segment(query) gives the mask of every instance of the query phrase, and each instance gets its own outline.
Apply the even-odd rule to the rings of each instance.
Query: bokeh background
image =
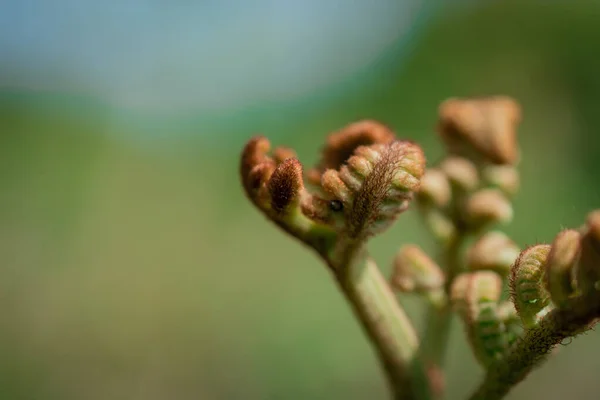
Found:
[[[522,246],[548,240],[563,227],[579,226],[590,209],[600,207],[600,2],[579,0],[431,1],[378,0],[373,2],[321,1],[143,1],[7,0],[0,6],[0,400],[300,399],[385,399],[385,385],[373,353],[327,272],[314,255],[269,224],[245,199],[237,177],[238,157],[245,140],[260,131],[275,143],[295,147],[305,165],[313,163],[327,133],[360,118],[376,118],[392,126],[400,136],[420,141],[433,162],[442,152],[434,131],[437,105],[449,96],[508,94],[521,101],[525,116],[520,131],[523,188],[515,203],[516,219],[507,230]],[[597,399],[600,388],[600,337],[595,331],[575,340],[509,395],[510,399]],[[460,399],[472,390],[482,376],[456,323],[449,355],[449,399]],[[374,240],[370,248],[386,274],[398,244],[415,241],[431,249],[433,244],[414,212],[408,212],[392,229]],[[415,299],[401,299],[419,325],[423,311]]]

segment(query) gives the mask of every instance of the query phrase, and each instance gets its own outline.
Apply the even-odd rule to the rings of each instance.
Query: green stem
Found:
[[[574,300],[568,307],[553,310],[540,319],[537,325],[526,331],[524,337],[518,340],[505,357],[490,366],[482,383],[469,399],[474,400],[500,400],[517,384],[523,380],[533,369],[543,363],[552,349],[567,338],[577,335],[590,326],[600,315],[600,303],[598,299],[582,297]]]
[[[430,400],[429,384],[422,365],[417,357],[418,341],[416,333],[406,314],[398,303],[389,286],[372,259],[367,256],[365,251],[360,251],[343,273],[337,273],[338,282],[342,291],[351,305],[353,310],[376,350],[380,360],[383,366],[395,400]]]
[[[428,366],[434,367],[443,368],[445,360],[446,351],[449,339],[452,318],[452,314],[447,307],[440,309],[429,305],[426,318],[426,329],[423,342],[424,345],[422,350],[423,358]]]
[[[429,305],[426,318],[426,330],[424,335],[422,351],[422,357],[428,369],[433,370],[442,371],[444,366],[450,335],[453,315],[449,302],[446,306],[441,308],[435,305]],[[456,239],[449,243],[445,248],[442,258],[446,273],[446,282],[445,291],[449,299],[450,288],[454,279],[460,272],[460,251],[464,236],[459,234]],[[443,393],[443,383],[439,385],[434,385],[434,390],[436,397],[441,397]]]

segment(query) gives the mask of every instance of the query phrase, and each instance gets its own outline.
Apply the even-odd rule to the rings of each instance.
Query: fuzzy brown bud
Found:
[[[439,128],[439,133],[450,151],[454,153],[480,158],[498,164],[513,164],[517,162],[519,155],[516,138],[516,127],[520,120],[520,107],[513,99],[501,96],[487,98],[471,99],[452,98],[445,101],[440,105],[439,112],[440,117]]]
[[[300,199],[300,195],[303,189],[302,165],[296,158],[288,158],[276,167],[268,183],[268,189],[271,200],[271,206],[274,211],[278,213],[283,213],[293,206],[298,206]]]
[[[255,201],[256,192],[269,178],[275,167],[275,163],[267,154],[270,148],[270,142],[263,136],[255,136],[247,143],[242,152],[240,167],[240,173],[242,182],[247,195],[251,200]]]
[[[440,268],[421,248],[415,245],[405,245],[400,248],[396,255],[394,262],[393,273],[391,279],[391,283],[394,288],[404,292],[424,292],[436,290],[442,288],[444,284],[444,275]]]
[[[248,197],[263,214],[286,232],[314,248],[320,253],[325,252],[328,241],[334,236],[335,230],[336,213],[332,212],[329,201],[314,195],[307,191],[304,186],[302,164],[293,155],[293,150],[282,147],[275,149],[273,156],[269,155],[270,145],[269,141],[263,136],[256,136],[249,140],[241,154],[240,173],[243,187]]]
[[[507,276],[510,271],[510,268],[519,255],[520,251],[519,247],[507,236],[503,232],[493,231],[485,234],[478,239],[469,250],[467,256],[467,264],[469,269],[474,270],[492,270],[503,276]]]
[[[329,218],[338,230],[344,230],[349,237],[355,239],[372,235],[381,231],[391,224],[397,216],[407,208],[414,192],[419,189],[425,166],[425,158],[420,147],[412,142],[404,141],[395,141],[388,144],[377,144],[356,147],[344,166],[343,164],[338,170],[330,169],[321,174],[321,187],[335,214],[344,218]]]
[[[414,191],[418,191],[425,166],[425,156],[418,145],[405,141],[396,141],[386,145],[373,145],[368,147],[362,146],[356,149],[352,163],[340,168],[339,178],[351,194],[352,201],[345,213],[346,217],[346,232],[349,236],[354,238],[379,232],[389,225],[397,215],[406,209]],[[323,182],[323,186],[333,194],[331,182]]]

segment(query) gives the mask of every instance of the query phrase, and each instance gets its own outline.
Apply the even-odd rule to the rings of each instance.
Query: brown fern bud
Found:
[[[254,167],[249,173],[248,178],[249,189],[247,192],[251,200],[260,208],[264,208],[269,202],[267,184],[276,167],[274,162],[269,161],[260,164]]]
[[[507,223],[511,221],[513,216],[513,212],[512,205],[504,195],[496,189],[483,189],[469,196],[466,202],[464,211],[466,220],[471,226],[478,227],[494,223]]]
[[[438,169],[428,169],[423,176],[420,187],[419,196],[420,201],[430,204],[438,208],[445,207],[450,202],[452,193],[448,179],[442,171]]]
[[[520,107],[513,99],[502,96],[496,96],[487,98],[473,99],[462,99],[454,98],[444,101],[439,108],[440,119],[439,124],[439,132],[450,152],[483,159],[496,164],[513,164],[517,162],[519,155],[516,138],[516,127],[520,120]]]
[[[349,191],[353,194],[351,206],[345,211],[346,221],[346,233],[351,237],[355,238],[376,233],[386,228],[396,217],[400,213],[406,209],[414,191],[419,190],[420,180],[424,172],[425,158],[419,146],[408,141],[396,141],[386,145],[375,145],[357,148],[352,162],[340,168],[339,177]],[[323,186],[331,187],[330,182],[323,181]]]
[[[580,243],[581,235],[577,230],[564,230],[557,235],[553,242],[545,264],[545,282],[547,291],[549,292],[553,303],[558,306],[563,306],[574,293],[574,268],[578,260],[581,247]]]
[[[474,270],[492,270],[503,276],[507,276],[510,271],[511,266],[520,254],[520,249],[511,239],[502,232],[494,231],[485,234],[478,239],[469,250],[467,256],[467,264],[469,269]]]
[[[302,174],[302,165],[296,158],[292,157],[294,151],[284,148],[276,149],[273,158],[268,154],[270,147],[269,141],[260,135],[249,140],[242,153],[240,165],[240,173],[243,186],[248,197],[263,214],[288,233],[314,248],[320,253],[326,252],[327,241],[336,233],[333,227],[334,220],[329,202],[311,194],[305,189]]]
[[[517,169],[511,165],[496,165],[493,164],[487,165],[482,169],[482,178],[486,184],[490,185],[499,189],[507,195],[511,197],[515,195],[518,192],[520,184],[520,178]]]
[[[308,173],[308,179],[314,184],[320,184],[321,176],[327,169],[332,169],[336,170],[351,157],[356,148],[360,146],[368,146],[374,144],[388,144],[395,140],[393,132],[386,126],[376,121],[368,120],[363,120],[348,125],[339,131],[332,134],[328,137],[326,144],[322,151],[322,156],[320,161],[317,166]]]
[[[386,145],[378,144],[357,147],[348,161],[337,170],[329,169],[321,175],[321,187],[335,214],[344,218],[334,218],[337,229],[343,229],[350,238],[365,237],[381,231],[391,224],[398,214],[405,210],[413,196],[413,192],[419,189],[421,176],[424,174],[425,160],[422,150],[415,143],[404,141],[396,141]]]
[[[475,190],[479,184],[479,175],[476,167],[472,162],[465,158],[453,156],[451,156],[444,159],[440,164],[440,168],[446,175],[455,188],[468,192]]]
[[[270,146],[269,140],[262,136],[256,136],[249,141],[243,149],[240,166],[240,173],[243,185],[247,195],[252,201],[256,201],[255,199],[257,190],[266,182],[275,168],[275,164],[271,158],[267,156]]]
[[[291,207],[299,205],[301,194],[304,189],[302,174],[302,165],[297,159],[288,157],[294,154],[292,150],[284,148],[279,148],[275,150],[278,159],[285,159],[278,163],[268,155],[270,145],[269,140],[262,136],[255,136],[247,143],[242,153],[240,168],[240,173],[243,185],[247,195],[262,211],[268,214],[273,211],[277,214],[281,214]]]
[[[511,298],[520,317],[523,323],[526,328],[532,327],[537,321],[537,314],[540,312],[549,304],[550,296],[543,283],[544,275],[544,265],[551,249],[550,245],[543,244],[530,247],[521,252],[511,269],[510,285],[511,293]]]
[[[428,292],[443,288],[445,278],[443,273],[438,265],[419,247],[415,245],[405,245],[400,248],[395,257],[392,277],[391,278],[391,286],[403,292]]]
[[[600,209],[590,213],[587,218],[585,227],[583,228],[581,240],[581,250],[577,274],[577,285],[583,295],[590,296],[600,296]]]
[[[425,167],[425,158],[419,145],[406,141],[393,141],[393,135],[388,128],[373,121],[364,121],[349,126],[340,132],[330,136],[318,171],[320,187],[317,194],[310,193],[304,187],[302,166],[291,149],[282,147],[275,149],[272,156],[269,155],[270,143],[264,136],[256,136],[247,143],[241,155],[240,174],[244,190],[253,203],[270,219],[287,232],[315,248],[321,254],[325,254],[340,232],[349,240],[341,242],[355,243],[386,228],[406,208],[418,189]],[[336,168],[323,168],[329,166]]]
[[[271,200],[271,208],[278,213],[283,213],[291,207],[297,207],[300,202],[300,194],[304,188],[302,174],[302,165],[296,158],[288,158],[277,166],[270,178],[268,184],[268,189]]]

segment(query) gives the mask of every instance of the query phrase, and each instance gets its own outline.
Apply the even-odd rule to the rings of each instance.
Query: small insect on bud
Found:
[[[329,206],[332,211],[337,212],[342,211],[344,207],[342,202],[338,200],[332,200],[329,202]]]
[[[560,307],[574,294],[574,267],[579,257],[581,234],[575,230],[564,230],[557,235],[553,242],[545,264],[545,279],[546,287],[554,304]]]
[[[455,98],[447,100],[440,105],[439,111],[440,117],[439,132],[447,147],[452,152],[482,159],[497,164],[513,164],[517,162],[519,155],[516,138],[516,131],[517,125],[520,120],[520,107],[512,98],[500,96],[486,98],[474,99],[461,99]]]
[[[583,295],[590,296],[600,296],[600,209],[590,213],[587,218],[585,227],[583,229],[581,240],[581,250],[577,274],[577,285]]]
[[[474,227],[481,227],[489,224],[498,223],[507,223],[511,221],[513,216],[513,211],[511,203],[508,200],[501,192],[495,189],[484,189],[474,193],[467,199],[464,210],[465,214],[465,218],[469,224]]]
[[[520,251],[519,247],[507,236],[503,232],[493,231],[485,234],[478,239],[469,250],[467,256],[467,264],[469,269],[474,270],[493,270],[502,276],[506,276],[510,273],[510,268],[519,255]]]
[[[476,357],[483,366],[487,366],[502,356],[508,348],[505,325],[498,311],[498,303],[502,289],[502,280],[499,275],[491,271],[478,271],[471,274],[467,285],[465,298],[466,306],[465,322],[468,334],[469,341]]]
[[[442,161],[439,168],[444,172],[453,186],[462,191],[466,192],[470,192],[476,189],[479,184],[479,175],[476,167],[472,162],[465,158],[454,156],[449,156]]]
[[[351,204],[354,194],[345,184],[340,177],[339,172],[335,170],[329,169],[323,173],[321,180],[322,189],[326,192],[336,199],[337,199],[347,206]]]
[[[485,166],[482,170],[482,177],[485,183],[497,188],[504,192],[507,196],[512,197],[518,192],[520,184],[520,179],[518,171],[513,165],[495,165],[493,164]]]
[[[542,244],[530,247],[521,252],[511,269],[510,285],[511,293],[511,298],[520,317],[525,327],[529,328],[536,324],[536,315],[545,308],[550,303],[550,297],[543,284],[544,272],[544,265],[551,249],[550,245]]]
[[[391,279],[392,286],[398,290],[404,292],[424,292],[433,291],[442,288],[445,280],[444,275],[440,268],[421,248],[415,245],[405,245],[400,248],[396,255],[394,262],[393,273]]]
[[[419,193],[419,201],[430,204],[438,208],[445,207],[450,202],[452,193],[448,179],[442,171],[438,169],[428,169],[423,176]]]

